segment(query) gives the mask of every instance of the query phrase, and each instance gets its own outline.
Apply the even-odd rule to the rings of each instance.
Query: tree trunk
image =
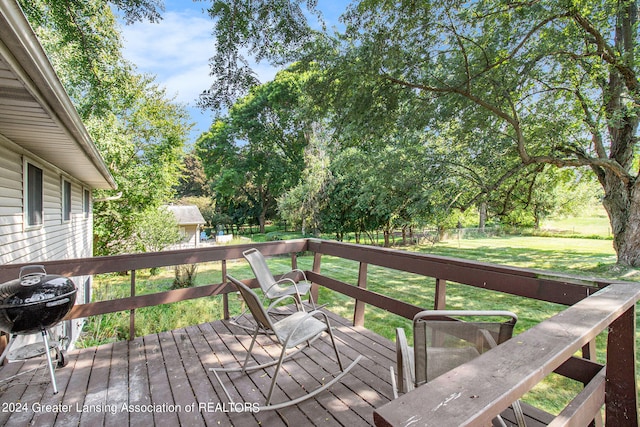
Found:
[[[259,217],[259,232],[260,234],[264,234],[265,233],[266,215],[267,214],[262,213]]]
[[[606,177],[604,183],[605,195],[603,203],[609,217],[614,239],[612,243],[617,254],[618,264],[636,267],[640,267],[640,188],[637,183],[626,185],[617,178],[613,173],[605,172]]]
[[[605,191],[604,206],[608,213],[614,238],[613,246],[616,251],[619,264],[636,267],[640,267],[640,193],[638,176],[629,173],[626,181],[611,170],[605,169],[596,173]],[[617,69],[611,69],[608,85],[605,93],[608,130],[611,142],[609,158],[614,159],[628,172],[633,170],[634,149],[637,142],[636,136],[639,123],[637,112],[627,106],[627,92],[633,93],[637,91],[638,85],[637,74],[632,77],[622,75]],[[637,19],[637,2],[628,2],[625,6],[620,8],[616,23],[615,38],[616,48],[630,64],[634,63],[634,55]]]
[[[487,218],[487,203],[486,201],[482,201],[479,206],[479,227],[480,231],[484,232]]]
[[[386,230],[383,230],[384,243],[384,247],[390,247],[390,232],[388,229],[384,229]]]

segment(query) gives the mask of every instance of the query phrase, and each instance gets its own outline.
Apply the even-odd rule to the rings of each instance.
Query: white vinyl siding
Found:
[[[79,213],[84,212],[84,191],[86,187],[34,156],[26,157],[16,152],[11,145],[2,143],[0,138],[0,264],[25,263],[87,257],[92,257],[92,216]],[[26,169],[29,162],[41,168],[43,172],[43,222],[41,226],[32,227],[26,226],[25,197],[25,187]],[[61,183],[63,179],[70,183],[70,210],[71,214],[69,221],[63,221],[63,203]]]
[[[85,205],[85,192],[87,186],[33,155],[24,155],[22,151],[0,137],[0,263],[37,263],[56,260],[92,257],[92,216],[84,213],[84,209],[92,205]],[[43,222],[41,226],[29,227],[26,223],[26,212],[25,181],[29,162],[42,169],[42,188]],[[91,277],[87,276],[72,278],[78,289],[77,301],[81,303],[90,300]],[[70,182],[70,216],[68,221],[63,221],[63,181]],[[65,323],[67,329],[65,333],[75,339],[79,333],[82,325],[81,319]],[[39,338],[28,337],[24,342],[36,342]]]

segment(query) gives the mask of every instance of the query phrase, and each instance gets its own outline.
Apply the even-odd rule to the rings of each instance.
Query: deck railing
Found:
[[[365,304],[369,304],[409,319],[419,311],[430,308],[441,309],[445,307],[447,282],[455,282],[481,288],[571,306],[566,310],[528,330],[484,356],[377,409],[373,416],[378,425],[405,425],[413,420],[429,425],[460,425],[483,426],[553,371],[582,382],[586,387],[555,420],[553,425],[587,425],[606,403],[606,424],[611,426],[638,425],[637,397],[635,371],[635,304],[640,298],[640,285],[554,275],[543,272],[388,249],[312,239],[201,248],[188,250],[47,262],[43,263],[49,273],[76,276],[129,271],[131,279],[131,293],[129,297],[76,305],[67,318],[80,318],[130,309],[130,336],[135,336],[135,309],[203,297],[223,295],[225,317],[229,316],[227,294],[236,290],[225,281],[228,261],[241,259],[243,250],[257,246],[265,256],[290,255],[293,268],[297,267],[297,253],[313,252],[313,265],[307,276],[314,284],[311,292],[317,297],[318,287],[322,286],[356,299],[352,320],[357,326],[364,323]],[[135,295],[136,271],[147,268],[222,261],[220,283],[144,295]],[[432,307],[420,307],[367,289],[367,274],[370,264],[434,278],[435,295]],[[322,272],[322,256],[333,256],[358,262],[357,283],[346,283],[333,277],[330,271]],[[608,327],[607,368],[589,359],[595,359],[595,337]],[[15,279],[22,264],[0,266],[0,282]],[[582,348],[582,357],[573,356]]]

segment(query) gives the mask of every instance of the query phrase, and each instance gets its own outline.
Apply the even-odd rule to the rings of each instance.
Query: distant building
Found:
[[[171,248],[175,248],[198,247],[201,241],[200,238],[200,231],[206,222],[203,217],[197,206],[193,205],[169,205],[163,207],[173,213],[180,228],[180,232],[184,235],[184,240],[178,245]]]

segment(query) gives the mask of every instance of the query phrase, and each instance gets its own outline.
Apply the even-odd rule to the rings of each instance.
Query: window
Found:
[[[43,224],[43,170],[30,163],[27,163],[26,196],[26,221],[28,226],[38,226]]]
[[[71,221],[71,184],[69,181],[62,179],[62,221]]]
[[[90,213],[91,194],[90,190],[86,189],[84,189],[83,194],[83,211],[85,218],[88,218]]]

